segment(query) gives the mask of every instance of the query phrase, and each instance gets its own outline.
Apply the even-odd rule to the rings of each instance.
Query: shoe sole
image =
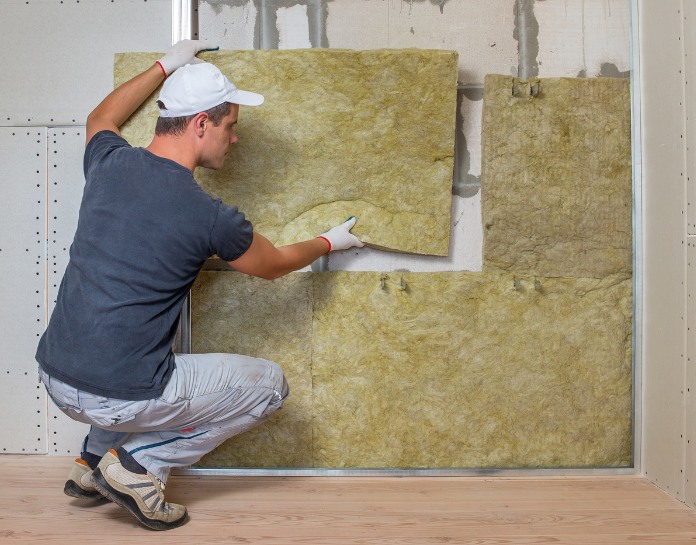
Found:
[[[82,488],[73,480],[68,480],[65,484],[64,489],[64,493],[69,496],[75,498],[83,500],[108,501],[101,493],[97,491],[91,492],[86,491]]]
[[[188,513],[176,521],[168,522],[151,519],[144,515],[139,508],[135,499],[128,494],[119,491],[114,488],[107,482],[100,469],[98,467],[92,474],[93,486],[105,497],[123,508],[133,515],[140,523],[149,528],[157,531],[173,529],[182,525],[188,520]]]

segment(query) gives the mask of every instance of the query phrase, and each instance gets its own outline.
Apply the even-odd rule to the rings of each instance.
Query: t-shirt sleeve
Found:
[[[101,163],[104,157],[113,150],[120,147],[130,147],[127,141],[112,131],[107,130],[103,130],[94,135],[86,146],[85,150],[83,166],[85,178],[88,178],[88,173],[92,165]]]
[[[253,236],[253,225],[248,221],[243,213],[238,211],[237,207],[229,207],[220,201],[217,217],[211,233],[211,244],[212,252],[225,261],[233,261],[240,257],[247,251],[251,244]]]

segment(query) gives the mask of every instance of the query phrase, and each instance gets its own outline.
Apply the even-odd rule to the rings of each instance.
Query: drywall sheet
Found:
[[[540,79],[527,82],[506,76],[490,75],[486,77],[483,113],[482,206],[484,229],[484,270],[502,270],[520,274],[547,276],[599,278],[611,274],[630,274],[632,263],[632,198],[630,104],[629,81],[625,79]]]
[[[50,126],[84,124],[89,113],[111,90],[113,53],[127,49],[138,51],[158,51],[171,45],[172,0],[3,0],[0,4],[0,33],[6,54],[0,56],[0,71],[3,75],[0,91],[0,126],[27,125]]]
[[[196,174],[204,189],[245,211],[257,230],[279,245],[313,237],[353,215],[359,219],[354,232],[368,244],[397,251],[433,255],[448,255],[453,166],[457,84],[457,53],[449,51],[421,50],[386,50],[362,51],[313,49],[288,51],[222,51],[201,55],[215,64],[240,87],[264,93],[266,100],[262,107],[241,109],[238,131],[240,141],[232,148],[222,171],[199,169]],[[158,111],[152,99],[123,129],[124,136],[135,145],[148,145]],[[157,58],[156,54],[118,54],[115,67],[117,84],[146,68]]]
[[[253,436],[233,438],[202,461],[202,466],[286,466],[342,468],[626,467],[631,465],[631,277],[616,275],[600,279],[537,279],[498,273],[297,273],[273,282],[251,281],[236,273],[220,272],[202,274],[193,293],[195,350],[238,349],[277,360],[286,367],[295,399]],[[301,449],[296,458],[285,449]]]
[[[636,119],[640,119],[640,177],[637,181],[642,215],[640,254],[642,264],[641,287],[642,349],[639,362],[641,366],[641,472],[648,479],[680,501],[688,501],[696,474],[686,462],[687,447],[695,436],[687,426],[693,422],[688,414],[690,392],[685,392],[694,362],[689,360],[688,347],[694,332],[687,329],[690,291],[688,264],[689,259],[686,214],[688,207],[687,157],[694,152],[693,144],[689,145],[686,119],[690,116],[688,102],[694,97],[685,77],[685,52],[691,57],[684,29],[694,27],[694,21],[685,21],[685,3],[679,0],[658,3],[637,2],[633,27],[638,33],[636,52],[639,58],[639,104],[636,109]]]
[[[34,356],[37,343],[46,323],[45,291],[46,271],[44,258],[46,231],[46,172],[47,166],[46,127],[0,127],[0,187],[3,195],[0,201],[0,267],[5,278],[0,289],[0,329],[3,333],[0,337],[0,374],[2,378],[3,394],[0,398],[0,411],[3,416],[3,433],[0,439],[0,454],[44,454],[48,453],[46,425],[46,395],[43,386],[38,383],[37,365]]]

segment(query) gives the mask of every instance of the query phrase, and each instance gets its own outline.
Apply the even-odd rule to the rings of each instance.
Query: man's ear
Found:
[[[199,137],[203,137],[204,134],[209,124],[211,123],[208,115],[205,111],[200,113],[196,114],[191,122],[193,125],[195,133]]]

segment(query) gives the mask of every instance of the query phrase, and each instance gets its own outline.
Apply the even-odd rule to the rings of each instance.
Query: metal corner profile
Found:
[[[172,45],[183,39],[198,39],[198,0],[172,0]],[[178,353],[191,353],[191,297],[189,292],[183,304],[179,320],[178,329],[174,343],[173,350]]]
[[[183,39],[198,39],[198,0],[172,0],[172,45]]]

